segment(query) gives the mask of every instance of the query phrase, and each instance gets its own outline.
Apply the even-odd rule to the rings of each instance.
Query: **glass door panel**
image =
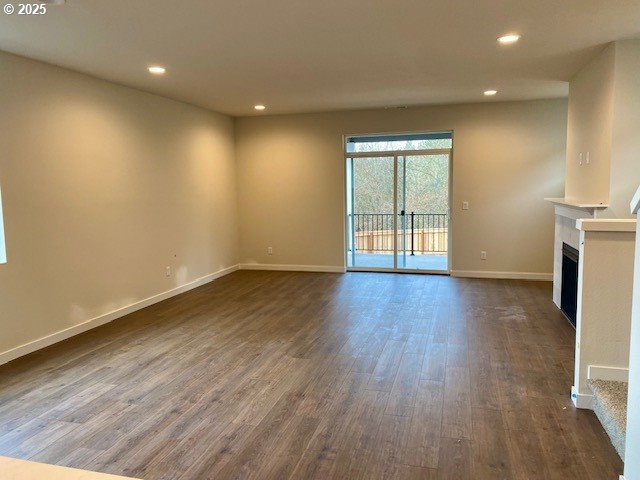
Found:
[[[393,156],[377,156],[375,157],[355,157],[347,159],[347,226],[349,233],[347,260],[347,267],[379,269],[395,269],[395,240],[394,236],[395,226],[394,216],[395,160]]]
[[[397,251],[397,269],[437,271],[448,271],[449,198],[449,154],[416,155],[398,156],[397,175]]]

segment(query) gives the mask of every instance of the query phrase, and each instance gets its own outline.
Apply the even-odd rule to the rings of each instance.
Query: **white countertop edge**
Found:
[[[126,477],[83,470],[40,463],[7,457],[0,457],[0,477],[4,480],[109,480],[137,480]]]
[[[599,209],[603,209],[608,208],[608,205],[599,203],[598,204],[582,203],[573,202],[565,199],[566,198],[544,198],[544,200],[550,202],[554,204],[566,206],[571,207],[578,209],[588,210]]]
[[[619,232],[635,232],[637,220],[635,219],[578,219],[576,222],[576,229],[583,231]]]

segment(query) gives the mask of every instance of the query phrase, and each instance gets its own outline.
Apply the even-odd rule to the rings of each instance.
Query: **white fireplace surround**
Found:
[[[587,384],[588,378],[619,379],[628,375],[630,330],[636,219],[616,219],[596,218],[607,205],[573,204],[562,199],[547,199],[555,204],[554,277],[553,295],[555,304],[560,308],[562,281],[562,247],[564,242],[580,251],[577,308],[574,382],[572,389],[572,399],[578,408],[591,408],[593,399]]]
[[[599,204],[575,203],[562,198],[544,198],[555,205],[554,263],[553,274],[553,301],[560,309],[561,299],[562,275],[562,248],[563,242],[579,251],[579,231],[576,227],[576,221],[580,219],[590,219],[597,218],[599,211],[608,207],[607,205]]]

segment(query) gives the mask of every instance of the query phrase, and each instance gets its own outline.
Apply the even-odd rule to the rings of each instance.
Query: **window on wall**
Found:
[[[6,252],[5,241],[4,226],[2,206],[2,201],[1,190],[0,193],[0,264],[6,263]]]
[[[452,148],[452,132],[447,131],[445,132],[417,133],[409,134],[379,135],[361,136],[347,137],[345,146],[347,153],[380,152],[383,151],[419,150],[436,149],[448,149]]]

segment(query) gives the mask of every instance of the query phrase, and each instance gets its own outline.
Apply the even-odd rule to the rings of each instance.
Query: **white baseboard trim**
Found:
[[[518,272],[483,271],[472,271],[452,270],[450,276],[466,278],[477,278],[500,279],[516,279],[542,281],[553,281],[553,273]]]
[[[473,278],[512,279],[536,280],[541,281],[553,281],[553,273],[512,272],[482,271],[471,271],[453,270],[450,275],[457,277]],[[240,270],[290,271],[307,272],[344,273],[348,270],[341,266],[302,265],[288,264],[270,264],[244,263],[239,265]]]
[[[239,266],[235,265],[197,279],[186,284],[147,298],[116,310],[107,313],[33,341],[6,351],[0,354],[0,365],[7,363],[13,360],[49,346],[110,322],[134,312],[172,297],[191,290],[238,270]]]
[[[577,408],[584,409],[593,410],[594,396],[587,394],[581,394],[577,392],[575,386],[572,386],[571,391],[571,399],[574,404]]]
[[[315,272],[332,273],[345,273],[347,268],[340,266],[330,266],[308,265],[278,264],[260,264],[248,263],[246,264],[240,264],[240,270],[256,270],[279,271]]]
[[[628,382],[629,376],[629,368],[615,367],[603,366],[589,365],[588,368],[587,379],[596,379],[612,381]]]

